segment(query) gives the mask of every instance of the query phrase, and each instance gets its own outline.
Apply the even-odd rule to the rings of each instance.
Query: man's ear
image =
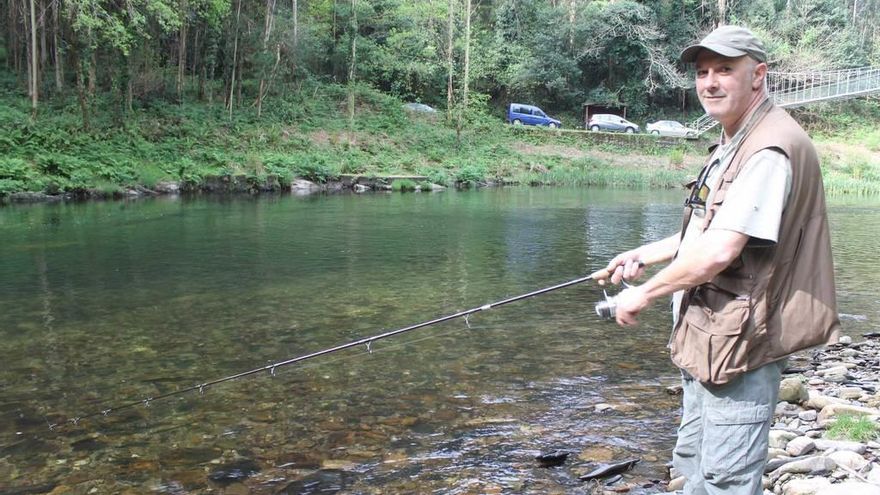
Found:
[[[761,62],[756,65],[754,70],[752,86],[753,90],[760,90],[763,86],[765,82],[768,70],[768,67],[766,63]]]

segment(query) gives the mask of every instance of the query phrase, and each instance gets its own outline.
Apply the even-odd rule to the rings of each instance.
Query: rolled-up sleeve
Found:
[[[713,219],[709,228],[736,231],[747,235],[756,240],[772,243],[777,242],[781,223],[781,217],[786,205],[791,185],[791,164],[789,158],[777,149],[766,149],[757,153],[750,158],[731,185],[720,208]]]

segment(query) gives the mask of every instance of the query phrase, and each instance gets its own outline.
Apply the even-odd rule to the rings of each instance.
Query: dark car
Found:
[[[587,128],[592,131],[620,132],[633,133],[639,132],[639,126],[617,115],[609,114],[595,114],[590,119],[588,123]]]
[[[530,105],[515,103],[509,105],[507,120],[509,124],[516,125],[540,125],[555,128],[561,127],[561,121],[548,117],[540,108]]]

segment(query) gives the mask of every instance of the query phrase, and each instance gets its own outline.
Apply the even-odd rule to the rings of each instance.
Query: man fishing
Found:
[[[681,369],[684,391],[682,417],[672,463],[686,478],[684,494],[761,494],[769,433],[786,356],[800,350],[836,341],[839,330],[829,233],[818,156],[807,134],[785,111],[773,105],[766,87],[767,57],[763,44],[746,28],[724,25],[680,53],[681,62],[695,65],[696,90],[704,110],[722,125],[722,135],[688,194],[680,233],[617,255],[598,278],[616,283],[638,279],[649,264],[669,263],[643,284],[625,289],[616,298],[616,322],[623,327],[636,325],[638,315],[660,297],[673,296],[673,331],[669,343],[672,361]]]

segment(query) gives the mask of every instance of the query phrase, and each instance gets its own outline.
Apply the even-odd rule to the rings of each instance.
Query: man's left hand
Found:
[[[634,286],[621,291],[616,297],[616,322],[620,325],[625,327],[634,326],[638,323],[637,318],[640,313],[652,303],[640,286]]]

